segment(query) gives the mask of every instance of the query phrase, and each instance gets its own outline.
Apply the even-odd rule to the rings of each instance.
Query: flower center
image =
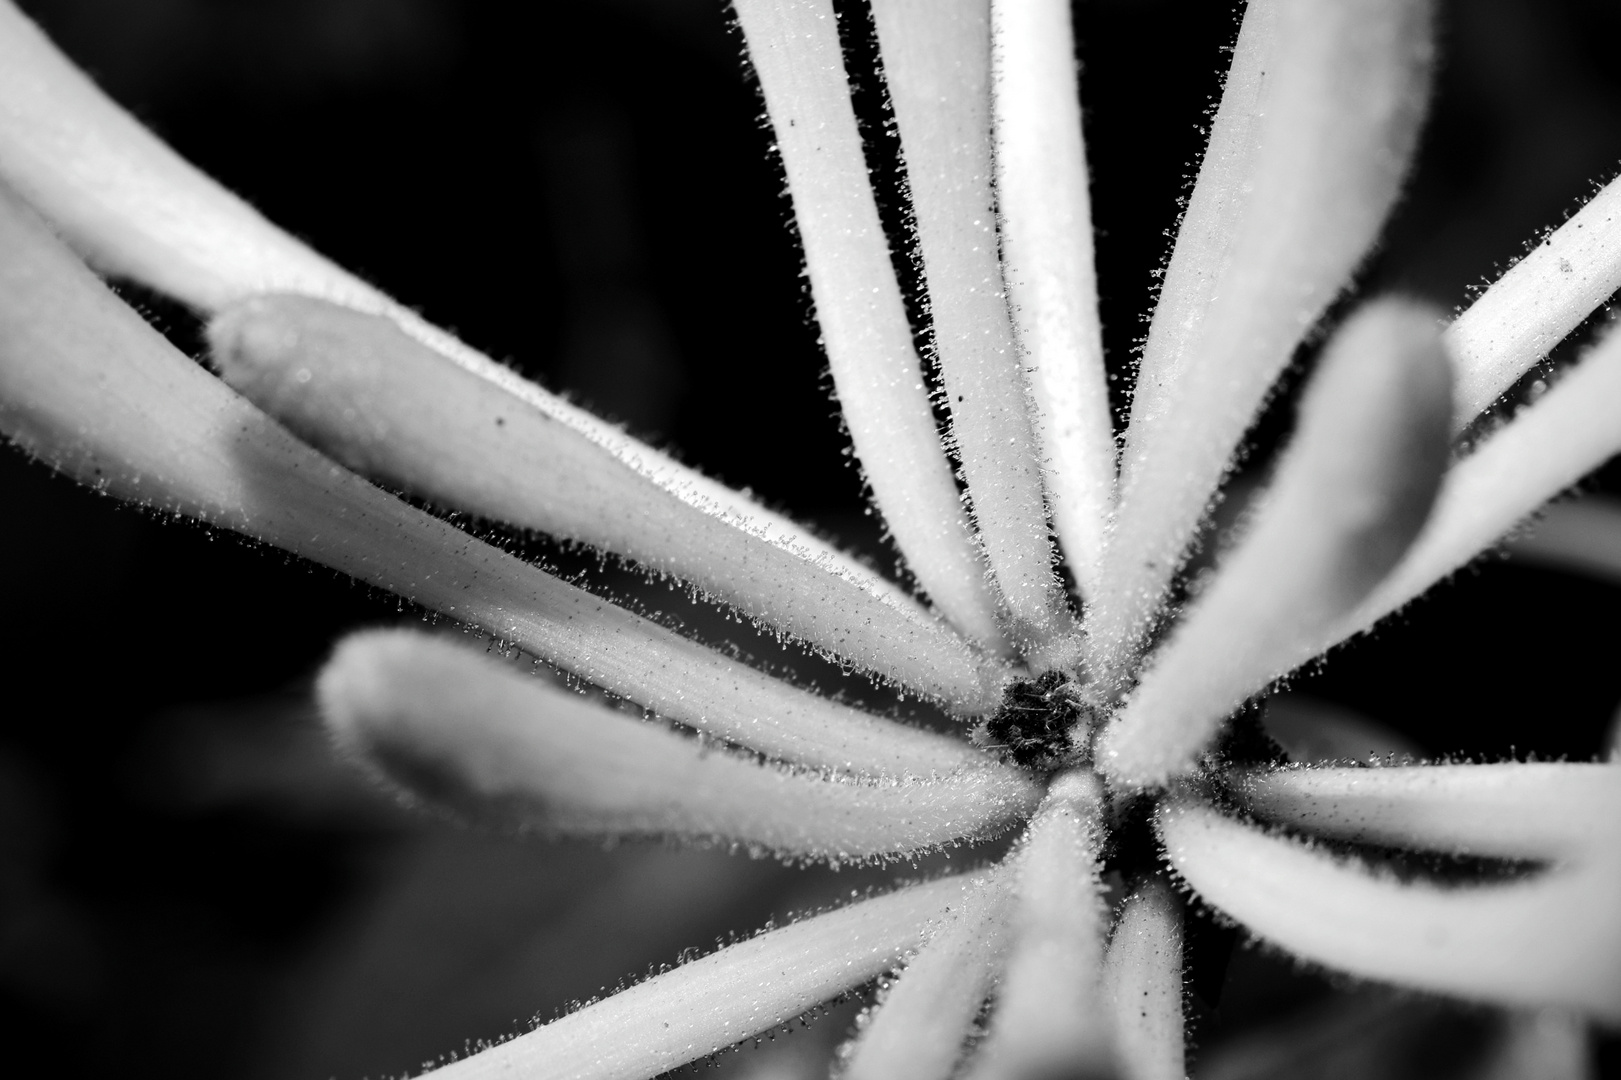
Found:
[[[1086,740],[1076,741],[1071,734],[1090,730],[1096,717],[1093,709],[1082,698],[1079,686],[1068,674],[1053,669],[1033,679],[1014,682],[1006,691],[1001,705],[984,723],[975,740],[987,750],[998,751],[1020,766],[1045,771],[1053,770],[1076,758],[1084,748]]]

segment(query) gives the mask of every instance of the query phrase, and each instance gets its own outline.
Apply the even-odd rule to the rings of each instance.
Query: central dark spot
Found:
[[[1078,685],[1062,672],[1052,671],[1030,680],[1020,680],[1010,686],[999,709],[986,720],[981,738],[988,749],[1001,750],[1017,764],[1034,769],[1055,769],[1074,756],[1079,747],[1071,741],[1078,723],[1090,719],[1090,711],[1082,702]]]

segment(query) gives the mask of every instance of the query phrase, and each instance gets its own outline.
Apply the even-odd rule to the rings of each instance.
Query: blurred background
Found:
[[[546,842],[473,832],[399,808],[331,758],[309,708],[309,679],[337,636],[355,627],[417,620],[392,599],[240,539],[126,508],[82,490],[8,448],[0,456],[3,671],[12,693],[0,734],[0,1020],[13,1044],[51,1053],[53,1076],[308,1078],[396,1075],[542,1018],[725,937],[887,880],[889,870],[798,870],[724,851]],[[727,11],[718,0],[611,0],[518,4],[456,0],[21,0],[20,4],[123,105],[273,219],[471,343],[893,568],[846,457],[799,270],[787,205]],[[1442,5],[1437,93],[1410,190],[1362,281],[1456,306],[1616,171],[1621,158],[1621,8],[1605,0],[1460,0]],[[1290,691],[1387,724],[1427,754],[1593,756],[1621,699],[1619,586],[1495,560],[1463,575]],[[1233,7],[1199,0],[1088,0],[1076,6],[1110,364],[1125,374],[1237,22]],[[1274,1026],[1312,1022],[1383,1055],[1366,1075],[1466,1076],[1505,1027],[1495,1015],[1344,987],[1258,951],[1216,943],[1194,984],[1194,1018],[1206,1076],[1279,1076],[1246,1048]],[[852,999],[813,1023],[685,1071],[814,1076],[862,1002]],[[648,609],[675,608],[695,633],[730,633],[747,653],[819,685],[861,689],[629,574],[615,574],[605,588]],[[190,353],[200,350],[197,320],[183,309],[132,288],[126,294]],[[1257,462],[1287,428],[1287,394],[1256,430]],[[500,540],[571,569],[569,553],[507,535]],[[1597,1067],[1621,1076],[1612,1040],[1596,1047]],[[1621,494],[1613,466],[1589,487]],[[869,80],[863,103],[875,123],[880,96]]]

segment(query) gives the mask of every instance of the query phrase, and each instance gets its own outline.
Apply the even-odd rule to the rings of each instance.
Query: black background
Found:
[[[236,538],[115,506],[8,450],[0,454],[2,661],[10,699],[0,741],[0,1024],[59,1076],[350,1077],[403,1072],[472,1038],[492,1038],[725,934],[883,878],[880,872],[798,872],[722,852],[536,843],[465,832],[397,810],[331,761],[306,706],[308,679],[337,635],[357,626],[415,618],[390,599]],[[625,0],[529,5],[429,0],[26,0],[22,5],[114,96],[187,155],[293,232],[471,342],[888,563],[846,458],[803,293],[784,198],[725,10],[715,0]],[[1456,305],[1615,170],[1621,157],[1621,10],[1603,0],[1463,0],[1443,7],[1438,89],[1412,185],[1361,283]],[[1296,687],[1400,728],[1428,752],[1589,757],[1598,751],[1619,697],[1616,586],[1494,561],[1464,575]],[[1105,324],[1111,362],[1123,373],[1201,141],[1198,131],[1237,23],[1232,10],[1200,0],[1099,0],[1077,7]],[[1272,962],[1271,990],[1229,996],[1203,1023],[1211,1045],[1323,985]],[[772,1047],[783,1065],[813,1057],[842,1031],[838,1017]],[[195,353],[197,325],[185,311],[130,289],[160,325]],[[1284,427],[1281,407],[1257,434],[1263,451]]]

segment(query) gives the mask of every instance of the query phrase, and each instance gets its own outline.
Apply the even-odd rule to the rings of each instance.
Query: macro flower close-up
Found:
[[[794,895],[710,948],[701,934],[585,1002],[531,1001],[504,1030],[467,1030],[420,1067],[447,1077],[645,1078],[714,1065],[743,1075],[938,1078],[1397,1076],[1590,1076],[1611,1064],[1621,1009],[1621,732],[1607,717],[1532,715],[1505,695],[1566,681],[1508,601],[1482,600],[1520,660],[1497,671],[1477,653],[1466,698],[1423,606],[1493,579],[1481,557],[1504,552],[1604,601],[1621,567],[1621,522],[1600,472],[1621,449],[1621,340],[1604,307],[1621,284],[1621,180],[1554,194],[1567,216],[1464,274],[1483,284],[1446,297],[1388,265],[1427,214],[1449,221],[1421,177],[1452,10],[1418,0],[1251,0],[1233,18],[1198,132],[1202,147],[1161,227],[1147,281],[1110,285],[1109,198],[1156,156],[1111,166],[1087,140],[1117,103],[1090,94],[1086,8],[1060,0],[737,0],[704,16],[730,32],[761,113],[802,280],[800,337],[812,332],[865,509],[849,527],[862,553],[774,508],[631,433],[670,422],[683,370],[641,285],[634,237],[581,211],[614,196],[600,125],[551,132],[562,276],[597,343],[571,360],[584,399],[621,392],[623,427],[489,357],[323,254],[220,185],[115,103],[9,0],[0,0],[0,430],[23,455],[98,492],[329,568],[410,615],[357,617],[296,695],[319,715],[324,748],[275,783],[307,792],[331,762],[410,809],[532,847],[579,844],[633,869],[578,902],[556,932],[487,946],[545,967],[568,949],[602,953],[765,886],[752,865],[838,886]],[[1312,690],[1391,636],[1447,714],[1418,725],[1323,703]],[[793,473],[787,407],[763,390],[777,345],[753,339],[724,401],[760,434],[732,452]],[[1271,986],[1280,1023],[1229,1024],[1218,1000],[1246,967]],[[474,207],[445,202],[398,215],[405,244]],[[692,284],[741,310],[749,265]],[[1613,660],[1586,673],[1613,714]],[[1287,999],[1307,979],[1321,1000],[1291,1013]],[[305,181],[343,183],[313,152]]]

